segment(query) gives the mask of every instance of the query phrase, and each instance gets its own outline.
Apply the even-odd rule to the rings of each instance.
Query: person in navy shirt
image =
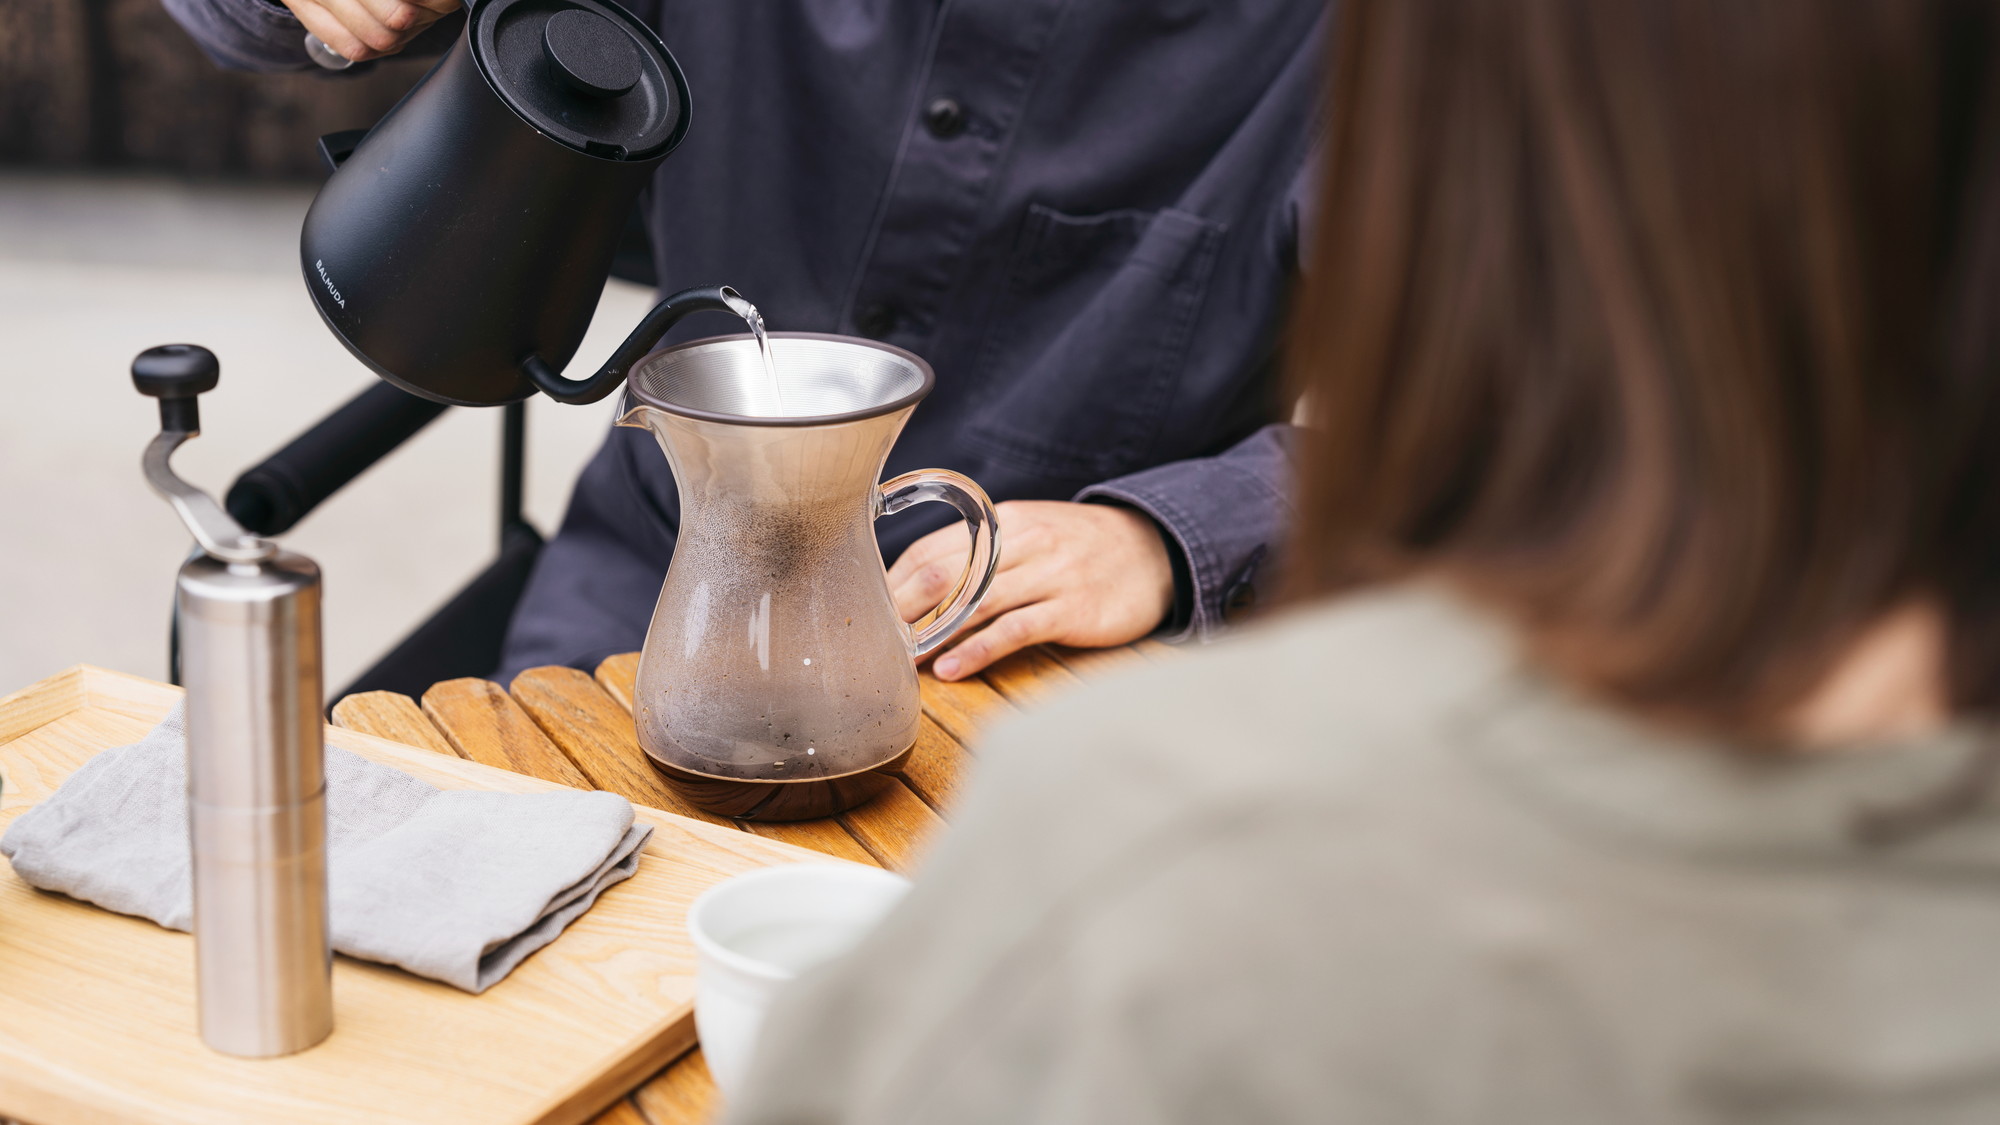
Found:
[[[977,624],[936,660],[940,677],[959,679],[1030,643],[1112,646],[1148,636],[1206,639],[1256,603],[1289,517],[1289,429],[1272,362],[1314,180],[1326,8],[1320,0],[908,0],[775,0],[730,4],[627,0],[682,62],[695,110],[687,141],[661,165],[644,204],[662,288],[727,282],[758,304],[774,328],[865,335],[918,353],[935,367],[938,383],[891,454],[888,473],[935,465],[967,473],[1000,502],[1002,565]],[[581,667],[640,646],[676,539],[678,495],[650,434],[615,428],[580,478],[561,529],[543,551],[508,634],[502,675],[550,662]],[[463,20],[451,0],[166,0],[167,9],[221,65],[264,71],[307,69],[306,30],[353,60],[446,48]],[[898,607],[912,620],[946,596],[963,565],[964,531],[915,512],[878,525]],[[669,342],[716,331],[696,317]]]

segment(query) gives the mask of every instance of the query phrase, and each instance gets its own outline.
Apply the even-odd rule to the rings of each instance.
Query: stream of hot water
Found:
[[[755,306],[745,302],[738,311],[745,321],[757,343],[769,388],[779,416],[786,416],[788,412],[785,405],[782,387],[778,377],[771,346],[764,320]]]

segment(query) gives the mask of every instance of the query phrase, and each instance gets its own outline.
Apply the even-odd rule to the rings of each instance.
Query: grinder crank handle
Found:
[[[977,483],[957,472],[930,468],[904,474],[881,484],[877,516],[893,514],[920,502],[934,501],[947,503],[956,508],[966,522],[970,536],[968,564],[948,598],[915,623],[911,637],[913,657],[922,659],[952,637],[971,617],[988,592],[996,572],[1000,546],[997,518],[989,498]]]
[[[273,556],[275,545],[249,535],[212,497],[179,477],[170,466],[170,457],[178,447],[199,434],[198,395],[215,388],[219,380],[219,362],[213,353],[199,345],[171,344],[148,349],[135,358],[130,373],[139,393],[158,399],[161,431],[149,444],[142,459],[142,468],[150,486],[170,503],[204,553],[225,562],[256,562]]]

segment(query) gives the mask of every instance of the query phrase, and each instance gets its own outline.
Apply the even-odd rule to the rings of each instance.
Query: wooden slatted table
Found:
[[[560,666],[533,669],[519,675],[508,690],[486,680],[460,679],[433,685],[419,701],[396,693],[376,692],[345,697],[332,710],[334,725],[560,783],[615,792],[637,803],[736,828],[855,861],[910,872],[959,796],[980,730],[1018,709],[1128,664],[1167,657],[1174,650],[1149,640],[1126,648],[1090,651],[1044,647],[1023,651],[969,680],[948,684],[922,674],[923,719],[916,747],[893,786],[866,804],[830,819],[790,823],[737,822],[695,809],[666,787],[638,745],[630,713],[637,653],[611,657],[590,674]],[[693,1125],[708,1119],[716,1096],[698,1047],[648,1079],[596,1119],[597,1125]]]

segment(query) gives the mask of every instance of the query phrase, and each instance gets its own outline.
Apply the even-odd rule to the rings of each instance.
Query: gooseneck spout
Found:
[[[689,314],[706,311],[728,312],[740,316],[752,306],[729,286],[706,286],[682,290],[662,300],[645,316],[598,371],[583,379],[567,379],[536,355],[529,355],[521,364],[524,375],[541,391],[560,403],[583,405],[599,401],[622,385],[632,365],[651,351],[672,327]]]

